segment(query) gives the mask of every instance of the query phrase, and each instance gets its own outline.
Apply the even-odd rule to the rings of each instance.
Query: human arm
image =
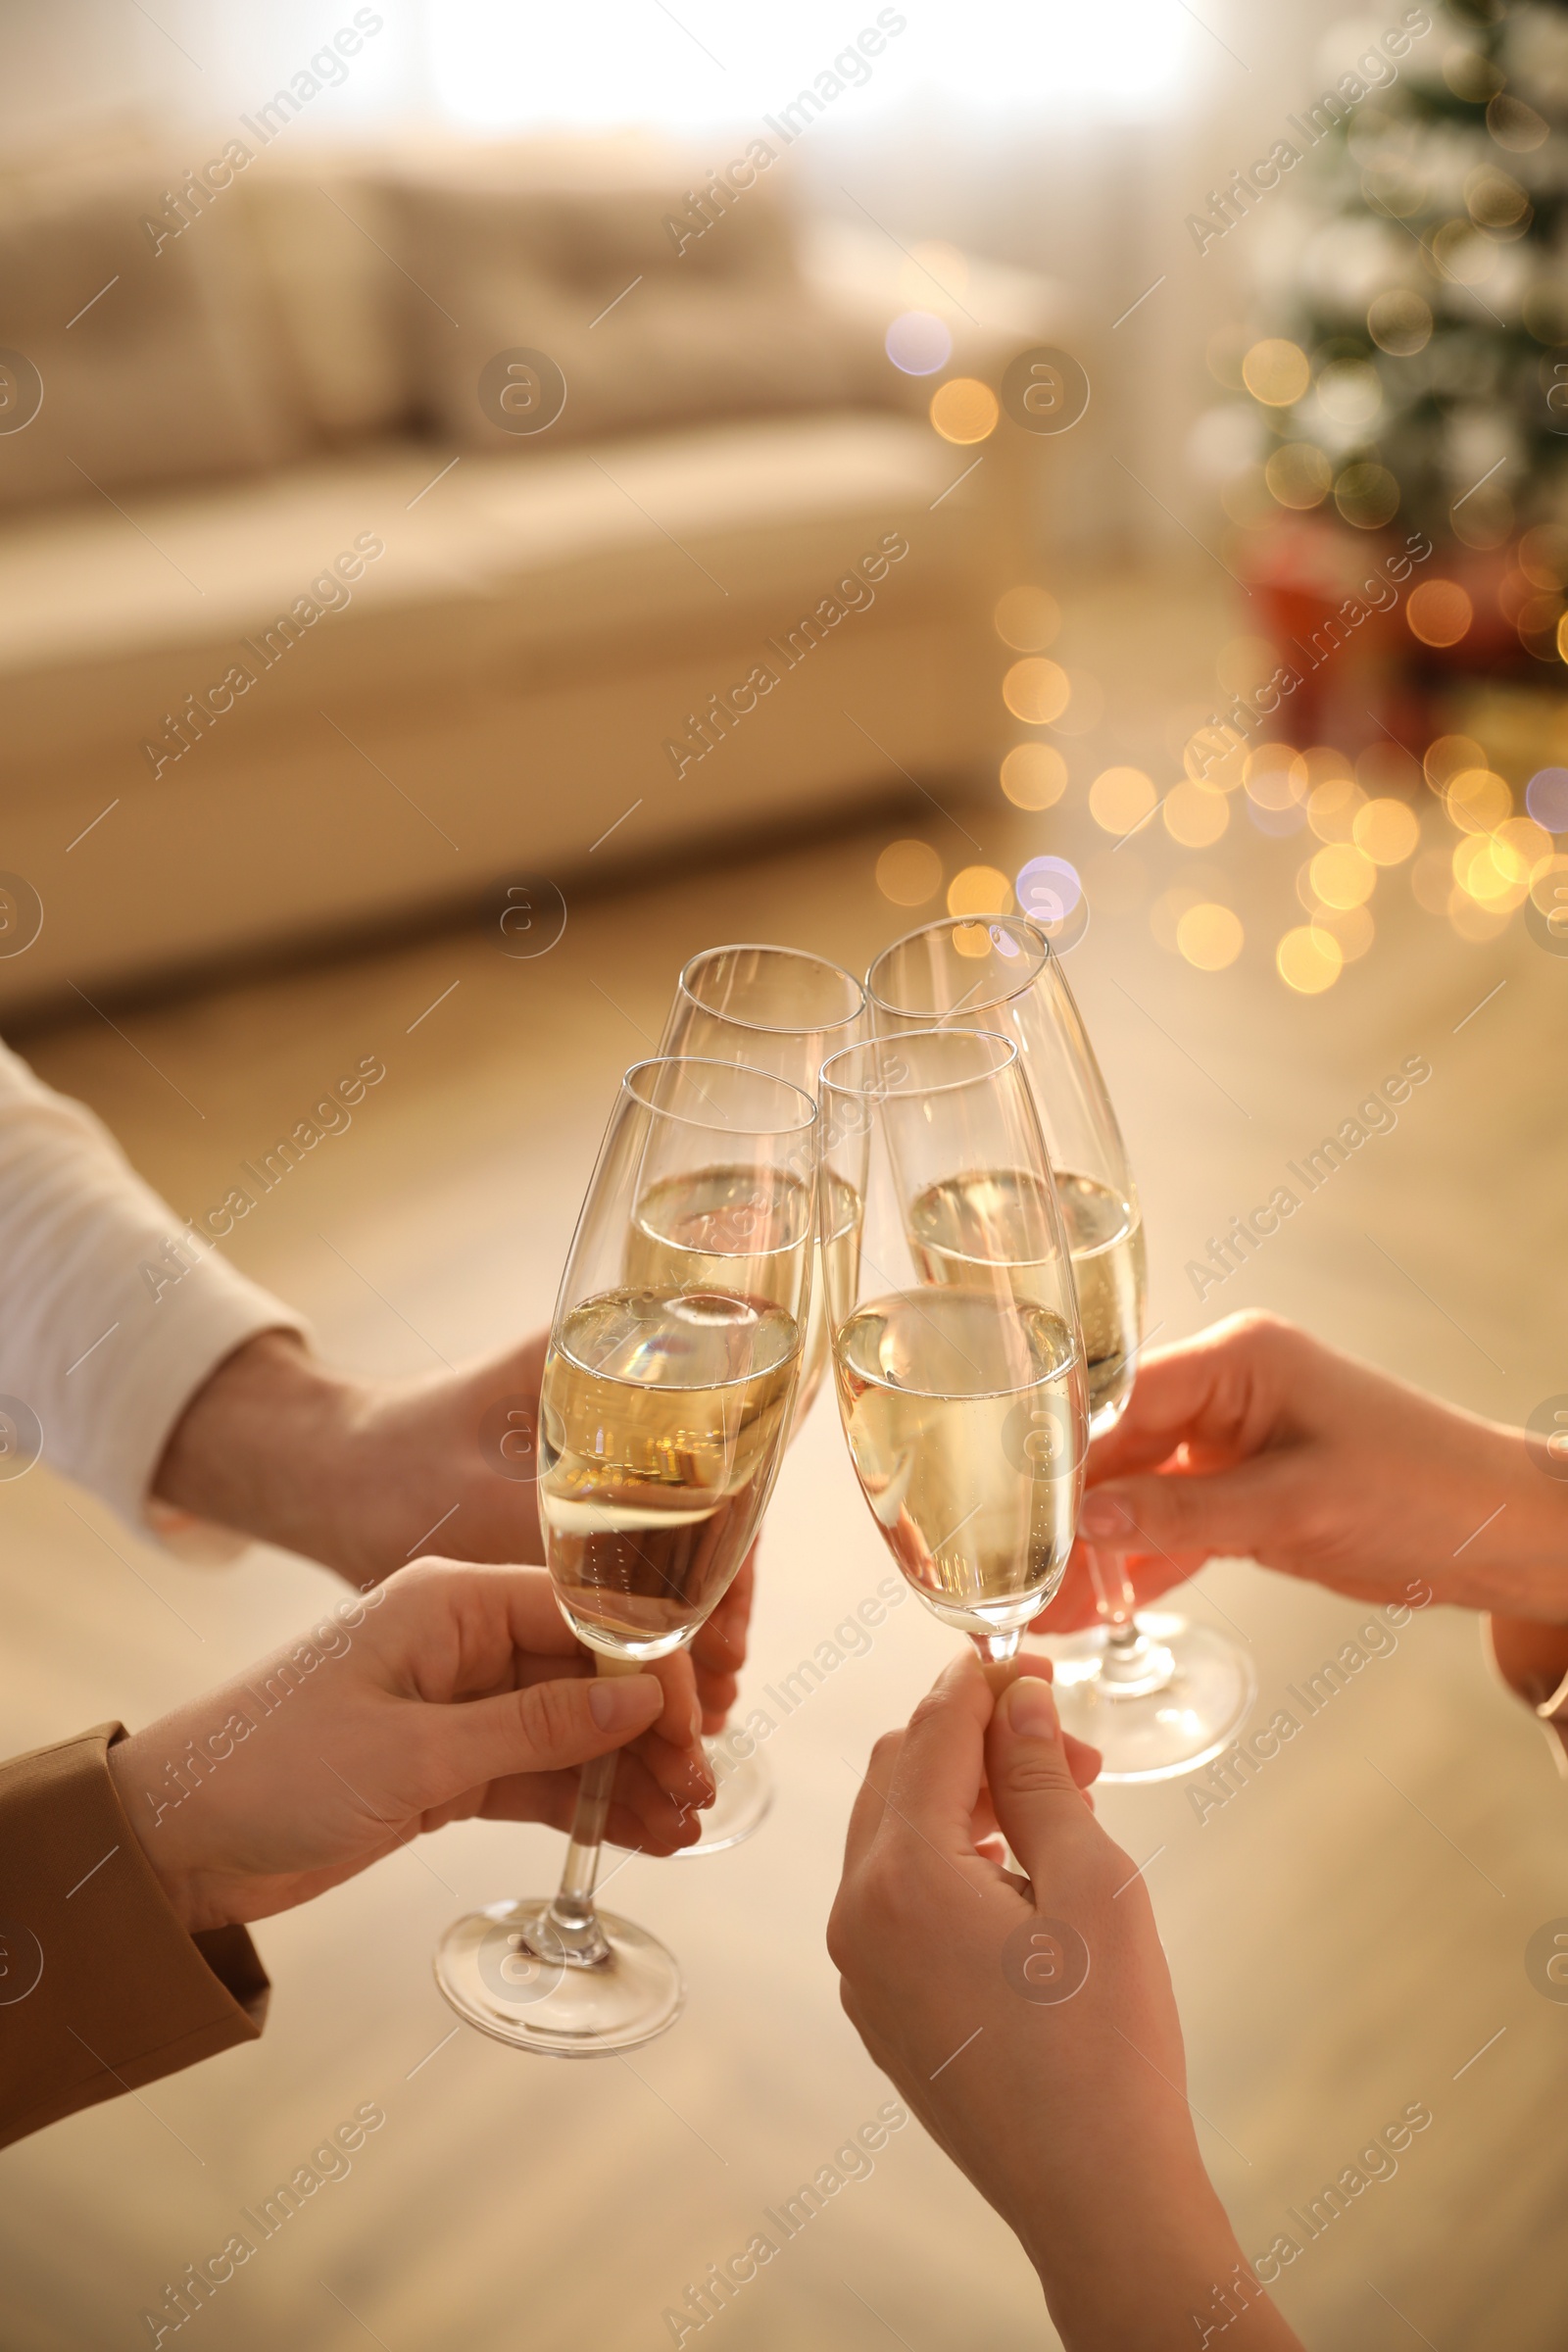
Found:
[[[1546,1624],[1568,1625],[1568,1484],[1546,1474],[1526,1434],[1465,1413],[1336,1351],[1287,1321],[1249,1312],[1144,1360],[1124,1420],[1093,1447],[1080,1533],[1105,1551],[1124,1553],[1140,1599],[1150,1598],[1215,1556],[1242,1556],[1369,1601],[1405,1600],[1413,1584],[1425,1584],[1436,1601]],[[1038,1624],[1046,1634],[1094,1620],[1094,1592],[1080,1546],[1061,1591]]]
[[[692,1807],[710,1799],[713,1782],[696,1745],[698,1707],[690,1660],[680,1652],[631,1677],[598,1677],[557,1610],[547,1578],[537,1569],[465,1566],[432,1558],[416,1563],[368,1595],[343,1602],[305,1637],[235,1680],[115,1744],[109,1762],[130,1824],[174,1911],[190,1932],[261,1919],[312,1898],[416,1836],[458,1819],[532,1820],[566,1829],[574,1806],[579,1764],[622,1748],[607,1834],[612,1843],[666,1854],[699,1835]]]
[[[623,1844],[663,1853],[697,1836],[690,1808],[712,1788],[694,1747],[695,1692],[689,1662],[678,1656],[637,1676],[597,1679],[564,1626],[540,1573],[422,1561],[365,1598],[351,1596],[299,1640],[233,1681],[129,1736],[114,1724],[0,1765],[0,2144],[258,2035],[265,2017],[269,1983],[243,1925],[313,1898],[422,1832],[463,1817],[567,1823],[580,1763],[622,1744],[608,1834]]]
[[[184,1226],[172,1209],[136,1176],[108,1131],[82,1106],[44,1085],[18,1056],[0,1045],[0,1475],[17,1476],[38,1458],[105,1498],[130,1525],[147,1530],[143,1512],[156,1466],[178,1413],[215,1369],[259,1333],[302,1327],[293,1310],[231,1268],[210,1238]]]
[[[188,1514],[314,1557],[362,1589],[380,1583],[433,1537],[453,1559],[500,1564],[544,1562],[536,1490],[538,1398],[548,1335],[542,1332],[490,1359],[417,1381],[382,1384],[348,1377],[323,1364],[297,1334],[270,1331],[251,1340],[216,1369],[189,1402],[171,1434],[154,1481],[154,1497]],[[753,1574],[750,1558],[692,1645],[707,1730],[719,1729],[735,1696],[738,1668],[744,1661]]]
[[[947,1669],[905,1732],[880,1741],[851,1822],[843,1882],[828,1929],[846,2009],[871,2054],[942,2146],[1020,2237],[1068,2352],[1157,2352],[1200,2344],[1224,2316],[1216,2288],[1238,2309],[1224,2339],[1250,2352],[1300,2350],[1246,2262],[1202,2165],[1184,2090],[1185,2058],[1170,1982],[1146,1889],[1131,1861],[1099,1827],[1077,1785],[1048,1686],[1032,1663],[987,1677],[967,1653]],[[1008,1873],[984,1845],[990,1807],[1027,1878]]]
[[[484,1361],[415,1382],[373,1382],[336,1371],[315,1352],[300,1315],[230,1266],[219,1245],[257,1204],[243,1186],[188,1224],[134,1172],[102,1123],[0,1046],[0,1478],[25,1471],[37,1457],[101,1496],[132,1527],[198,1557],[231,1556],[247,1538],[276,1544],[320,1561],[360,1588],[382,1581],[436,1540],[451,1556],[488,1563],[543,1561],[535,1485],[538,1393],[547,1336],[539,1333]],[[723,1723],[744,1652],[750,1572],[744,1572],[692,1647],[710,1729]],[[368,1055],[341,1089],[354,1101],[384,1067]],[[344,1119],[343,1105],[322,1098],[321,1121]]]

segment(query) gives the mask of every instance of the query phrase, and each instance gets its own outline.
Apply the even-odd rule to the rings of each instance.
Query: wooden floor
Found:
[[[875,855],[898,832],[926,833],[947,862],[1085,854],[1095,918],[1070,966],[1129,1133],[1149,1215],[1154,1322],[1173,1337],[1244,1302],[1267,1303],[1452,1398],[1514,1420],[1564,1388],[1567,971],[1521,933],[1476,949],[1415,906],[1402,875],[1379,886],[1375,949],[1323,1000],[1290,998],[1271,969],[1300,848],[1239,828],[1201,861],[1224,876],[1250,934],[1238,965],[1204,977],[1153,944],[1148,904],[1189,860],[1154,826],[1110,859],[1082,808],[1087,778],[1110,759],[1138,758],[1167,777],[1166,711],[1211,696],[1216,650],[1237,623],[1200,582],[1106,585],[1070,599],[1066,658],[1099,670],[1113,716],[1080,748],[1065,808],[1028,820],[996,804],[957,811],[980,851],[929,811],[751,862],[573,902],[561,945],[536,961],[511,961],[479,927],[269,980],[20,1039],[45,1076],[94,1104],[183,1213],[199,1211],[355,1057],[381,1054],[387,1079],[234,1237],[234,1258],[307,1310],[333,1357],[384,1373],[419,1372],[541,1323],[617,1073],[653,1041],[682,957],[717,939],[786,939],[858,965],[906,920],[874,888]],[[773,1738],[776,1811],[750,1845],[703,1864],[627,1864],[615,1897],[677,1947],[691,1982],[685,2021],[634,2061],[564,2068],[514,2055],[453,2024],[430,1980],[430,1945],[456,1911],[552,1882],[561,1840],[543,1832],[461,1826],[257,1936],[276,1985],[264,2042],[48,2131],[0,2157],[5,2346],[78,2352],[150,2341],[140,2315],[364,2100],[380,2101],[387,2123],[193,2323],[211,2352],[308,2352],[378,2341],[389,2352],[646,2352],[672,2339],[662,2314],[844,2143],[888,2094],[841,2015],[821,1937],[857,1765],[928,1684],[952,1639],[906,1607]],[[1537,1730],[1490,1685],[1472,1621],[1432,1611],[1228,1808],[1200,1824],[1181,1786],[1105,1793],[1103,1818],[1148,1870],[1180,1995],[1205,2158],[1253,2255],[1408,2102],[1427,2102],[1433,2126],[1286,2274],[1284,2308],[1321,2352],[1556,2352],[1568,2339],[1568,2010],[1538,1995],[1523,1969],[1531,1932],[1568,1909],[1568,1804]],[[43,1474],[1,1487],[4,1740],[20,1748],[116,1713],[135,1723],[238,1666],[318,1609],[330,1582],[306,1562],[258,1551],[231,1571],[197,1572],[141,1545]],[[742,2352],[1034,2347],[1055,2342],[1010,2236],[911,2126],[704,2333]],[[889,1569],[821,1406],[787,1464],[767,1535],[752,1684],[787,1673]],[[1433,1080],[1259,1257],[1200,1307],[1182,1267],[1408,1054],[1431,1059]],[[1212,1568],[1191,1598],[1246,1630],[1265,1708],[1351,1633],[1363,1611],[1238,1563]]]

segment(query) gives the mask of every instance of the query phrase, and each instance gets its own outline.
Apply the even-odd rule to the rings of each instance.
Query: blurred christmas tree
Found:
[[[1372,949],[1386,870],[1406,866],[1416,904],[1476,946],[1498,940],[1517,917],[1543,949],[1568,955],[1568,0],[1420,0],[1392,21],[1337,26],[1316,61],[1321,79],[1265,157],[1231,177],[1187,223],[1199,251],[1231,236],[1252,280],[1251,319],[1210,342],[1210,370],[1239,400],[1199,419],[1192,462],[1219,481],[1232,524],[1225,560],[1247,589],[1248,633],[1225,649],[1218,682],[1230,699],[1186,746],[1189,788],[1245,808],[1257,830],[1303,845],[1274,962],[1288,988],[1316,995]],[[1205,803],[1203,842],[1220,840],[1228,819]]]
[[[1302,156],[1248,227],[1267,338],[1250,342],[1240,364],[1243,384],[1268,421],[1265,465],[1226,500],[1261,561],[1248,567],[1287,590],[1292,572],[1344,573],[1345,548],[1325,571],[1325,535],[1426,533],[1433,543],[1432,588],[1399,635],[1419,668],[1422,645],[1474,673],[1562,665],[1559,633],[1568,583],[1568,1],[1432,0],[1430,32],[1417,36],[1385,87],[1372,82],[1332,126],[1312,114],[1290,134]],[[1339,90],[1362,86],[1353,63],[1367,36],[1355,26]],[[1316,532],[1280,530],[1287,514],[1315,514]],[[1356,564],[1381,551],[1360,542]]]

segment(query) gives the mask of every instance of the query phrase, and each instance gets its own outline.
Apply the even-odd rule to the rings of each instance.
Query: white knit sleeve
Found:
[[[210,1374],[240,1345],[263,1330],[306,1328],[291,1308],[233,1270],[209,1241],[195,1238],[164,1200],[136,1176],[107,1129],[84,1107],[46,1087],[17,1055],[0,1044],[0,1472],[24,1468],[28,1453],[106,1499],[139,1535],[155,1534],[194,1556],[221,1557],[222,1544],[203,1543],[200,1525],[149,1501],[148,1489],[175,1421]]]

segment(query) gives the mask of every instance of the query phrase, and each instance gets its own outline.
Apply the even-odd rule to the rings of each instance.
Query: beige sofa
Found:
[[[1,909],[0,1012],[279,943],[351,930],[535,876],[571,890],[613,867],[924,784],[941,797],[994,775],[1004,654],[989,623],[997,594],[1039,570],[1030,518],[1033,439],[1006,422],[975,450],[943,441],[925,415],[933,385],[957,372],[997,382],[1012,352],[1062,331],[1047,288],[972,268],[958,308],[888,240],[802,236],[780,186],[760,179],[702,238],[675,249],[690,162],[631,142],[331,156],[283,141],[243,161],[210,140],[189,174],[137,143],[0,180],[0,343],[38,370],[43,407],[0,444],[0,869],[22,879]],[[546,353],[565,376],[565,406],[546,430],[508,431],[476,389],[487,362],[517,346]],[[934,378],[901,375],[882,350],[888,320],[911,306],[947,311],[954,357]],[[0,357],[0,425],[23,413],[30,379]]]

